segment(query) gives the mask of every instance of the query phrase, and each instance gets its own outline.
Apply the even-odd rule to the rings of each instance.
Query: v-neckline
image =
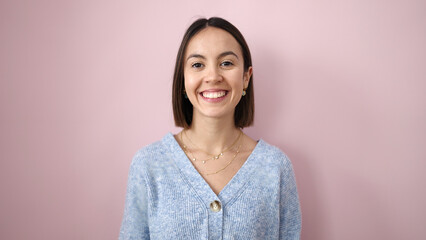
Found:
[[[242,166],[231,179],[223,188],[217,196],[214,191],[189,160],[181,147],[174,137],[172,133],[168,133],[163,139],[163,143],[170,149],[170,157],[172,158],[180,172],[182,177],[193,189],[198,198],[208,206],[211,202],[211,201],[219,199],[224,206],[229,203],[243,190],[244,185],[250,181],[250,176],[255,169],[260,159],[256,157],[258,154],[259,150],[264,143],[262,139],[260,139]]]

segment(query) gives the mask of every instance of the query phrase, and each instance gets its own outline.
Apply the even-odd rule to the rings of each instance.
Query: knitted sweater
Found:
[[[172,239],[192,239],[196,240],[205,239],[213,240],[222,239],[242,239],[246,240],[255,239],[299,239],[301,228],[301,213],[294,175],[290,161],[285,154],[275,147],[260,139],[253,151],[244,164],[237,173],[217,196],[191,163],[171,133],[168,133],[162,140],[142,148],[134,157],[130,167],[125,207],[119,239],[123,240],[138,239],[157,239],[161,240]]]

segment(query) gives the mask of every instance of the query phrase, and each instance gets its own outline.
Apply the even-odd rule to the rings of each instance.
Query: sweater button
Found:
[[[210,203],[210,207],[211,211],[215,212],[219,212],[221,209],[221,205],[219,201],[216,200]]]

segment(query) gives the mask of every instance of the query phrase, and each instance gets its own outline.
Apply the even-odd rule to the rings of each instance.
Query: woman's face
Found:
[[[193,106],[194,118],[200,116],[215,118],[232,117],[236,106],[241,99],[243,90],[248,87],[250,77],[253,69],[249,67],[248,71],[244,72],[244,62],[241,47],[231,34],[221,29],[212,27],[207,27],[195,35],[189,42],[185,53],[184,62],[184,80],[185,88],[188,98]]]

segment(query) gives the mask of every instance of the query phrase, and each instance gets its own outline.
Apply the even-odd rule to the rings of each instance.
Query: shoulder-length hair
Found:
[[[200,18],[190,25],[185,33],[178,52],[174,71],[172,95],[172,102],[175,125],[186,129],[191,126],[193,114],[193,107],[189,99],[185,98],[184,91],[184,57],[187,46],[192,37],[202,30],[208,27],[214,27],[224,30],[232,35],[240,45],[242,51],[244,63],[244,71],[246,72],[252,65],[250,50],[241,32],[233,25],[224,19],[217,17],[213,17],[208,19],[204,18]],[[234,116],[235,127],[242,128],[253,125],[254,115],[254,102],[253,79],[253,75],[251,75],[247,89],[245,89],[246,95],[242,97],[235,109]]]

